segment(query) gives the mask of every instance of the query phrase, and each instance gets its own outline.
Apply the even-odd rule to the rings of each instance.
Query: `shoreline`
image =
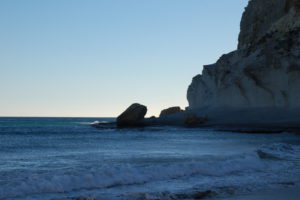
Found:
[[[217,131],[225,131],[247,133],[278,133],[285,132],[300,133],[300,109],[276,108],[271,107],[265,108],[211,108],[207,107],[193,110],[187,110],[163,116],[159,117],[142,118],[142,119],[136,121],[136,123],[130,126],[118,126],[117,122],[101,122],[93,123],[92,126],[102,129],[111,128],[109,129],[120,128],[136,128],[145,127],[168,126],[174,126],[188,128],[208,128]]]

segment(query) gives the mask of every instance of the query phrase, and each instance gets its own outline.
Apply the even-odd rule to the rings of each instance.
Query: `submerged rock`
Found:
[[[202,199],[212,197],[216,195],[217,193],[211,190],[207,190],[205,191],[193,193],[189,193],[177,194],[175,196],[176,198],[174,199]]]
[[[172,107],[165,109],[161,111],[160,116],[161,117],[168,115],[173,114],[184,111],[178,106],[174,107]]]
[[[144,200],[180,200],[189,199],[187,200],[196,199],[204,199],[216,196],[218,194],[214,191],[210,190],[205,190],[207,191],[194,192],[196,191],[188,191],[181,193],[173,193],[166,191],[161,192],[157,193],[149,193],[141,192],[129,194],[120,195],[123,197],[125,197],[125,199]]]
[[[122,114],[117,117],[117,126],[120,127],[140,126],[143,124],[142,121],[144,118],[147,112],[147,107],[143,105],[136,103],[134,103],[125,110]]]

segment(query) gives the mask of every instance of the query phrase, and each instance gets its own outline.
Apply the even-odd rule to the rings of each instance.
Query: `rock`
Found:
[[[211,190],[205,190],[207,191],[192,193],[187,193],[175,194],[175,198],[178,199],[202,199],[211,197],[216,195],[217,193]]]
[[[199,192],[195,193],[193,196],[194,199],[202,199],[210,197],[215,196],[217,193],[211,190],[205,190],[207,191]]]
[[[246,108],[300,108],[300,12],[299,0],[270,0],[266,1],[258,0],[251,0],[244,13],[241,22],[241,31],[239,37],[239,42],[237,50],[223,56],[214,64],[204,66],[202,74],[194,77],[191,84],[188,89],[187,96],[189,104],[189,111],[205,108],[217,108],[214,110],[225,108],[243,109]]]
[[[279,158],[271,154],[264,152],[261,150],[257,150],[257,153],[260,159],[276,159],[274,160],[278,159],[279,159]]]
[[[142,121],[147,112],[147,107],[143,105],[136,103],[134,103],[125,110],[122,114],[117,117],[117,126],[120,127],[141,126],[142,125]]]
[[[145,126],[152,126],[157,125],[157,119],[159,119],[154,116],[150,116],[152,117],[147,118],[144,120],[143,121]]]
[[[276,31],[285,32],[289,31],[289,29],[293,29],[300,25],[299,19],[300,1],[298,0],[270,0],[266,1],[256,0],[251,0],[248,5],[243,15],[241,22],[241,29],[239,37],[239,49],[247,47],[252,45],[256,43],[263,37],[272,32]],[[271,8],[272,12],[269,12]]]
[[[184,111],[179,107],[178,106],[176,107],[172,107],[165,109],[161,111],[160,116],[161,117],[168,115],[173,114]]]
[[[207,121],[207,117],[197,117],[197,116],[193,114],[189,114],[186,118],[184,124],[186,125],[184,126],[193,127],[199,126]]]

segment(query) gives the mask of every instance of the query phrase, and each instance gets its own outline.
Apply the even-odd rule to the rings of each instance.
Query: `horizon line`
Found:
[[[93,116],[95,117],[91,116],[0,116],[0,118],[30,118],[28,117],[35,118],[118,118],[116,117],[107,117]]]

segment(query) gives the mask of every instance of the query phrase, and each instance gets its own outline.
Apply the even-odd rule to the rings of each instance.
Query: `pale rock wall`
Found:
[[[189,102],[189,109],[197,109],[205,107],[239,107],[243,108],[260,107],[300,107],[300,4],[300,0],[251,0],[244,13],[241,22],[241,30],[239,40],[238,50],[222,56],[215,64],[204,66],[202,74],[194,77],[187,93],[187,98]]]

